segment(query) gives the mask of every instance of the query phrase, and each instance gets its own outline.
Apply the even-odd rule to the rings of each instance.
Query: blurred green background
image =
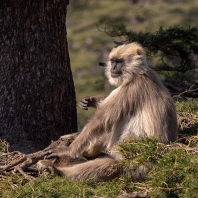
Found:
[[[111,24],[119,22],[124,24],[128,28],[134,31],[150,32],[154,32],[159,29],[160,26],[167,27],[177,25],[186,27],[193,26],[197,26],[198,12],[198,0],[118,0],[89,0],[91,1],[83,0],[70,0],[70,4],[67,8],[68,11],[67,16],[67,34],[71,64],[75,86],[77,102],[86,96],[90,96],[108,93],[113,89],[105,79],[103,72],[104,68],[98,66],[98,62],[102,61],[105,62],[111,49],[115,46],[111,37],[104,33],[98,30],[97,25],[107,20]],[[78,127],[80,131],[94,111],[94,109],[90,109],[87,111],[82,110],[77,106],[78,114]]]

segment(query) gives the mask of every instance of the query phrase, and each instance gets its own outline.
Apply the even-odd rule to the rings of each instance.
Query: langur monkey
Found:
[[[79,104],[82,108],[86,109],[90,106],[97,107],[95,114],[91,118],[80,133],[74,133],[76,137],[68,147],[62,146],[56,147],[52,149],[46,149],[47,158],[51,158],[68,156],[72,158],[95,158],[95,159],[67,167],[54,167],[53,172],[59,175],[63,175],[72,180],[82,180],[86,179],[105,180],[115,177],[119,171],[116,172],[116,165],[123,157],[119,152],[117,147],[122,141],[143,136],[154,136],[158,138],[160,142],[167,144],[174,142],[177,138],[177,119],[176,112],[173,100],[168,91],[165,87],[156,73],[152,69],[148,67],[145,52],[141,45],[137,43],[132,43],[119,46],[111,51],[109,55],[109,61],[105,64],[105,73],[110,83],[117,87],[106,98],[102,97],[88,97],[82,100]],[[46,162],[50,168],[53,168],[53,164],[41,160],[38,164],[38,169],[46,168]],[[102,152],[108,153],[108,157],[96,158]],[[73,134],[62,136],[63,141]]]

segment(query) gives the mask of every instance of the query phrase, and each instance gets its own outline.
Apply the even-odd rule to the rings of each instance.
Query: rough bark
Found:
[[[53,140],[58,139],[60,135],[66,134],[77,131],[76,104],[74,87],[70,65],[66,36],[66,9],[69,0],[0,0],[0,138],[8,141],[11,146],[10,150],[19,150],[26,153],[42,149],[48,145]]]

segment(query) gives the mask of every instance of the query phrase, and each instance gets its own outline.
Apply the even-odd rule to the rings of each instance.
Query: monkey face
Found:
[[[122,59],[112,59],[110,60],[111,64],[111,68],[110,73],[111,71],[111,77],[114,78],[118,77],[118,76],[122,75],[122,67],[124,64],[124,60]]]
[[[148,68],[144,49],[137,43],[129,43],[131,44],[126,44],[116,47],[118,48],[113,48],[109,55],[109,60],[106,64],[104,63],[100,63],[101,66],[105,66],[105,73],[110,83],[111,84],[117,86],[131,82],[134,78],[135,76],[144,74],[147,72]]]

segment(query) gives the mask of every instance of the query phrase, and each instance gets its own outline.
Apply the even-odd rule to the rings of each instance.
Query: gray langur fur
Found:
[[[58,174],[63,175],[72,180],[81,180],[91,178],[98,180],[105,180],[113,178],[119,172],[115,167],[123,157],[116,148],[121,141],[144,136],[154,136],[158,138],[160,142],[167,144],[177,139],[177,118],[174,103],[172,98],[159,77],[152,69],[148,67],[145,52],[141,45],[137,43],[132,43],[123,45],[113,49],[109,55],[109,60],[106,65],[105,73],[111,85],[117,86],[104,100],[98,99],[98,104],[93,103],[97,108],[95,113],[76,138],[68,147],[58,147],[45,151],[49,158],[69,156],[72,158],[97,157],[102,151],[107,153],[112,157],[99,158],[68,167],[62,167],[58,168]],[[67,139],[68,135],[61,137]],[[54,165],[49,162],[50,167]]]

